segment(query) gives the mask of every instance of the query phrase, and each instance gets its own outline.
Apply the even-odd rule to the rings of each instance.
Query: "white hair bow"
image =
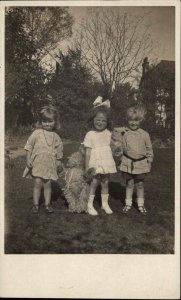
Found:
[[[99,106],[104,106],[108,108],[110,108],[110,100],[108,100],[108,99],[103,102],[102,99],[104,99],[100,96],[99,95],[93,103],[93,107],[95,108]]]

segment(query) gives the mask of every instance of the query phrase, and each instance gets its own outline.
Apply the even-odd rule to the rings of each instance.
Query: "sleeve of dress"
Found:
[[[28,151],[32,151],[36,140],[37,134],[37,130],[35,130],[30,136],[27,141],[24,147],[24,149]]]
[[[86,135],[84,139],[84,143],[83,141],[84,147],[91,148],[92,148],[91,137],[91,131],[89,131]]]
[[[151,141],[150,136],[148,133],[146,133],[145,138],[146,151],[146,155],[148,159],[149,157],[149,161],[152,162],[153,160],[153,150]]]
[[[56,138],[55,146],[56,150],[56,159],[61,159],[63,156],[63,143],[60,137],[57,135]]]

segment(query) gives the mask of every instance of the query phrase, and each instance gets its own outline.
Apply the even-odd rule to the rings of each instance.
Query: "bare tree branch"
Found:
[[[144,25],[146,15],[132,18],[126,13],[122,14],[113,9],[109,10],[109,11],[105,9],[91,8],[89,12],[89,16],[85,22],[81,26],[81,31],[79,31],[79,35],[76,43],[81,47],[82,57],[86,63],[100,78],[105,85],[109,86],[110,92],[111,93],[116,85],[122,83],[129,78],[133,78],[132,74],[136,72],[146,54],[148,53],[151,46],[151,39],[149,33],[149,28]]]

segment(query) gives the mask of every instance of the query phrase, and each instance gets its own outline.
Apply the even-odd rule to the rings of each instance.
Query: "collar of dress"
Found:
[[[130,128],[126,127],[125,129],[125,133],[131,132],[134,133],[142,133],[142,129],[140,128],[139,128],[136,130],[131,130]]]

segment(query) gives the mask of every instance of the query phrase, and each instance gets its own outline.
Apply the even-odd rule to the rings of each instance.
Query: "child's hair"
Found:
[[[140,122],[144,120],[146,114],[146,110],[144,106],[140,105],[134,105],[136,106],[132,106],[127,109],[127,121],[132,120],[136,120],[140,121]]]
[[[53,106],[51,105],[47,106],[45,106],[40,109],[39,114],[38,121],[36,125],[36,128],[42,128],[42,121],[49,121],[54,120],[55,122],[54,130],[58,132],[60,129],[60,122],[58,110]]]
[[[96,117],[98,113],[102,113],[104,116],[105,114],[105,116],[107,120],[107,124],[106,128],[110,130],[112,130],[112,123],[109,109],[107,107],[103,106],[98,106],[100,107],[93,108],[90,118],[89,117],[88,122],[89,128],[90,128],[94,130],[95,130],[94,123],[94,121],[93,123],[95,117]]]

